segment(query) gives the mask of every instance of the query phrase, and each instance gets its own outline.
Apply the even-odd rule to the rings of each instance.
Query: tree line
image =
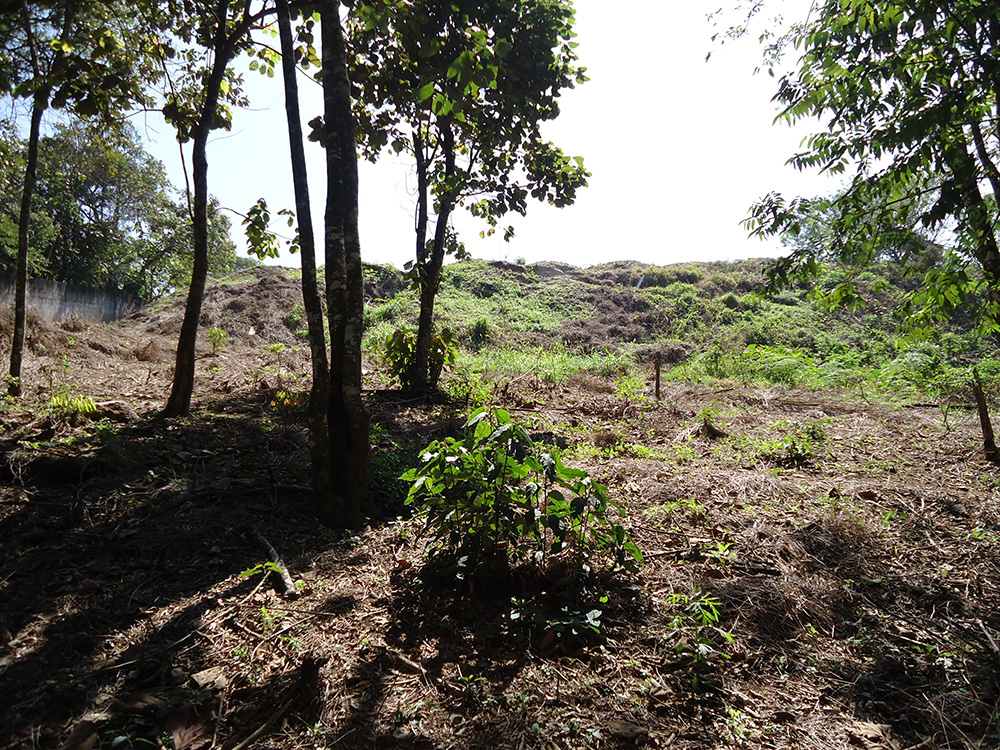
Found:
[[[28,274],[67,283],[106,288],[131,293],[146,301],[187,285],[191,274],[191,222],[187,201],[169,183],[162,164],[146,153],[135,129],[125,124],[110,129],[78,118],[55,124],[52,132],[39,140],[35,190],[29,222]],[[23,175],[27,145],[10,122],[0,123],[0,157],[4,166],[0,179],[0,269],[12,273],[16,270],[17,219],[22,189],[17,176]],[[209,208],[209,236],[210,274],[228,274],[256,262],[238,255],[230,236],[230,220],[213,198]]]

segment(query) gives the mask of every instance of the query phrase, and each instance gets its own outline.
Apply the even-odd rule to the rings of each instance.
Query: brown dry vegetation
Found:
[[[493,382],[493,399],[602,482],[628,510],[627,524],[647,556],[639,576],[616,578],[605,616],[605,640],[577,650],[552,648],[508,634],[509,599],[424,580],[421,524],[405,518],[398,477],[423,445],[461,425],[462,405],[404,398],[383,390],[375,362],[369,379],[376,462],[374,492],[381,515],[358,534],[319,529],[311,512],[302,413],[277,395],[305,389],[308,355],[295,337],[297,284],[263,268],[243,283],[216,287],[206,301],[203,325],[224,327],[231,342],[217,354],[201,343],[195,412],[187,419],[163,421],[153,415],[166,399],[179,313],[177,304],[109,325],[30,321],[27,398],[2,410],[4,473],[0,496],[0,748],[235,747],[260,729],[255,748],[722,748],[985,748],[1000,745],[1000,659],[999,470],[981,459],[974,413],[951,414],[946,424],[937,408],[874,405],[837,393],[671,384],[657,403],[648,392],[624,394],[606,379],[582,374],[560,385],[530,375]],[[266,536],[304,586],[299,598],[281,598],[269,578],[239,574],[269,559],[253,532]],[[55,393],[92,397],[96,412],[74,415],[47,405]],[[719,622],[700,626],[689,601],[717,601]]]

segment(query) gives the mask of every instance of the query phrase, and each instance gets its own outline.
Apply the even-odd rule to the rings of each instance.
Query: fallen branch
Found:
[[[258,532],[254,530],[253,535],[255,539],[265,551],[269,554],[272,564],[268,566],[279,581],[284,595],[290,598],[295,598],[299,596],[300,592],[289,572],[287,567],[275,549],[266,538]]]
[[[319,689],[319,670],[326,659],[319,659],[313,656],[306,656],[299,671],[299,678],[289,691],[290,697],[259,727],[246,738],[228,750],[243,750],[271,732],[291,710],[298,702],[304,708],[310,704],[318,697]]]

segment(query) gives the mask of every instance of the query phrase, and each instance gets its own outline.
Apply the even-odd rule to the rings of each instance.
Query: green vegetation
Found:
[[[227,345],[229,338],[227,332],[219,327],[212,326],[207,333],[207,338],[212,348],[213,353],[217,353]]]
[[[530,581],[525,598],[516,603],[511,618],[553,634],[554,639],[600,633],[601,595],[595,588],[600,556],[612,564],[635,572],[644,557],[617,517],[623,510],[602,485],[592,481],[586,471],[565,466],[559,457],[537,449],[524,426],[516,423],[504,409],[479,409],[472,414],[464,427],[472,433],[467,438],[435,441],[421,455],[421,465],[402,476],[411,486],[406,503],[414,505],[434,540],[432,557],[455,571],[459,579],[484,583],[513,567],[519,568],[521,577]],[[557,591],[557,612],[548,611],[540,602],[531,601],[535,587]]]
[[[563,383],[580,371],[612,380],[623,400],[641,403],[649,391],[639,368],[651,350],[667,352],[664,376],[667,381],[715,382],[849,390],[864,398],[907,400],[966,398],[971,365],[977,364],[989,391],[996,391],[1000,362],[993,342],[973,332],[971,318],[961,316],[929,338],[904,334],[895,313],[914,286],[891,261],[853,276],[868,301],[863,308],[828,310],[814,303],[819,295],[833,289],[853,272],[832,264],[811,285],[801,284],[768,299],[751,293],[765,284],[765,260],[660,266],[620,263],[548,275],[507,263],[470,260],[445,267],[437,307],[439,324],[453,331],[460,348],[456,363],[467,372],[508,376],[529,373],[553,383]],[[369,265],[366,269],[366,289],[386,291],[365,309],[365,350],[379,358],[385,357],[384,342],[397,330],[415,325],[418,301],[397,270]]]

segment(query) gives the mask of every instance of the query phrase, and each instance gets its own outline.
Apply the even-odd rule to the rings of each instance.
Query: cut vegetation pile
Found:
[[[888,316],[901,290],[880,291],[871,310],[834,315],[809,308],[802,289],[768,302],[750,298],[762,264],[692,264],[662,268],[617,263],[590,269],[469,262],[447,268],[438,309],[462,340],[461,356],[435,399],[395,393],[379,352],[389,332],[414,320],[416,302],[396,271],[369,267],[366,347],[378,516],[361,532],[337,533],[318,528],[311,509],[302,393],[308,391],[308,360],[297,281],[282,269],[256,268],[210,288],[202,324],[227,332],[225,345],[200,344],[195,409],[189,418],[162,421],[152,415],[165,402],[183,301],[171,298],[114,325],[30,320],[26,399],[2,408],[0,525],[0,748],[344,748],[860,747],[872,750],[997,747],[1000,743],[1000,469],[983,460],[978,422],[966,389],[967,365],[977,360],[991,389],[994,351],[957,327],[933,343],[901,343]],[[557,581],[482,586],[426,566],[427,541],[398,480],[431,440],[461,436],[468,412],[483,405],[506,409],[540,447],[608,487],[646,561],[639,573],[610,577],[599,609],[600,633],[572,633],[555,617],[525,626],[517,616],[536,589],[552,596]],[[291,591],[269,575],[273,549],[296,580]],[[662,361],[661,399],[654,398],[654,354]]]

